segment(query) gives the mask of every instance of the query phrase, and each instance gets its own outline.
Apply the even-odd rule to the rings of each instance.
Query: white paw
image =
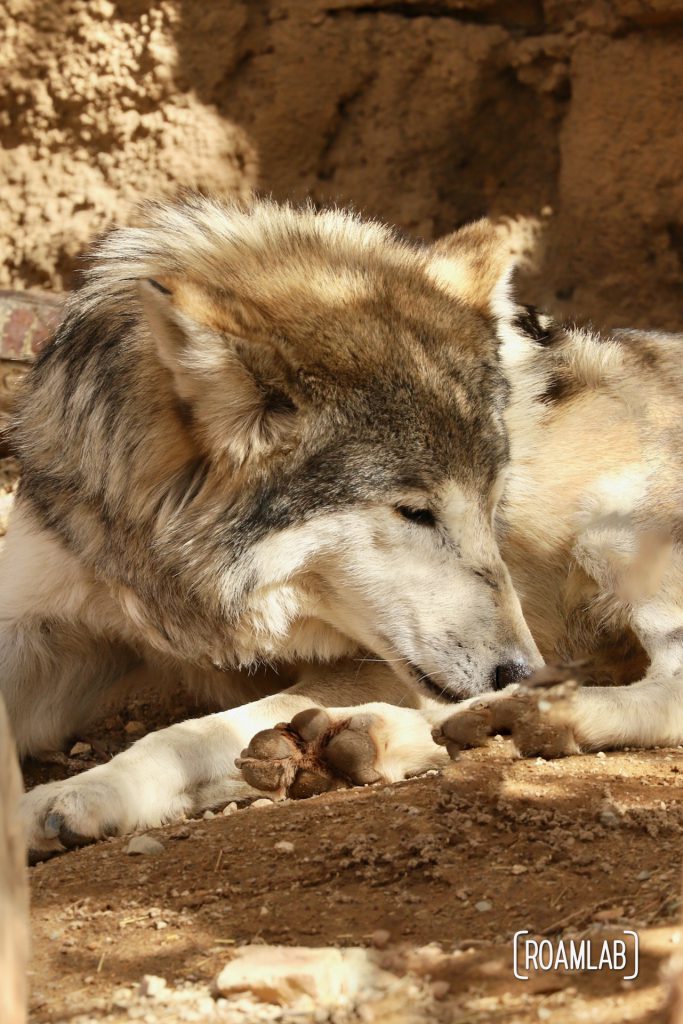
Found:
[[[105,778],[96,778],[95,769],[73,779],[38,786],[23,797],[20,804],[20,813],[25,829],[30,861],[34,862],[111,835],[119,834],[133,827],[126,794]]]

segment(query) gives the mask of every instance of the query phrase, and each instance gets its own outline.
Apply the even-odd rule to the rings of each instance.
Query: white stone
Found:
[[[214,982],[215,993],[228,997],[250,992],[261,1002],[304,1009],[336,1008],[348,1006],[362,993],[384,989],[395,979],[378,967],[371,952],[362,948],[349,949],[266,946],[244,946],[236,951],[237,955],[220,972]]]
[[[70,751],[70,756],[76,756],[90,754],[92,751],[92,747],[89,743],[78,742],[73,745]]]
[[[157,855],[164,852],[165,848],[161,842],[147,835],[139,835],[131,838],[126,849],[127,855]]]
[[[153,999],[158,998],[167,991],[167,982],[163,977],[152,975],[144,975],[140,984],[139,991],[140,995]]]

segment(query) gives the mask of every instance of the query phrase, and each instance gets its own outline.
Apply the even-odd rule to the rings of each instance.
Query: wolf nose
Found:
[[[532,670],[526,662],[521,661],[511,661],[503,664],[496,667],[492,674],[492,688],[497,691],[502,689],[512,683],[529,676]]]

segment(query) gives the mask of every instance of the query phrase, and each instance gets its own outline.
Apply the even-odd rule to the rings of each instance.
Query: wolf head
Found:
[[[265,656],[323,656],[350,642],[391,661],[398,673],[461,697],[508,681],[539,659],[495,539],[494,520],[505,477],[508,452],[503,415],[507,388],[497,357],[496,318],[504,304],[512,261],[506,241],[487,223],[475,224],[429,248],[407,244],[384,227],[338,211],[317,212],[258,202],[247,208],[192,197],[180,205],[153,205],[141,227],[116,232],[100,245],[93,281],[109,290],[112,311],[134,301],[141,316],[141,342],[163,368],[165,384],[174,395],[185,442],[208,467],[212,490],[212,571],[228,621],[242,623],[236,661]],[[206,501],[204,483],[183,506]],[[205,563],[199,572],[206,581],[212,574]]]

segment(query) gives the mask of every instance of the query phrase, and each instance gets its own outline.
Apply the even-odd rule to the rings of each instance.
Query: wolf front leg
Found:
[[[623,571],[618,575],[592,562],[593,574],[615,602],[618,594],[631,593],[632,600],[622,611],[651,661],[646,676],[638,682],[618,687],[581,686],[573,669],[544,668],[523,685],[465,702],[435,730],[435,739],[446,746],[453,756],[463,747],[478,746],[491,735],[501,731],[510,732],[522,754],[553,757],[585,751],[625,747],[677,746],[683,744],[683,592],[680,582],[683,578],[683,557],[673,552],[654,592],[633,600],[634,587],[629,588],[631,572]]]
[[[21,809],[27,833],[30,859],[38,860],[100,838],[164,824],[219,803],[255,794],[242,777],[235,765],[235,759],[254,732],[313,705],[310,699],[284,693],[235,709],[188,721],[148,734],[109,762],[98,766],[68,780],[38,786],[23,797]]]
[[[0,696],[0,1020],[9,1024],[23,1024],[26,1020],[26,974],[28,959],[29,932],[28,917],[28,893],[25,866],[25,853],[24,838],[17,811],[21,788],[20,774],[3,701]]]
[[[644,680],[624,687],[582,687],[563,670],[541,669],[545,676],[540,680],[533,677],[524,685],[466,701],[433,730],[435,742],[444,745],[453,758],[463,749],[480,746],[497,733],[509,733],[522,755],[551,758],[595,750],[631,747],[675,746],[683,743],[683,670],[672,676],[661,677],[649,674]]]
[[[0,561],[0,695],[4,698],[12,730],[20,757],[54,751],[105,709],[128,672],[139,660],[124,644],[105,638],[116,612],[110,597],[87,573],[56,536],[40,528],[34,521],[29,509],[19,502],[15,507]]]
[[[236,764],[256,733],[272,729],[305,711],[314,717],[324,708],[332,708],[328,716],[336,725],[353,720],[357,704],[369,697],[385,698],[386,704],[363,705],[357,709],[372,726],[370,730],[356,729],[361,746],[383,739],[381,778],[394,779],[432,767],[446,759],[430,738],[430,728],[419,707],[420,699],[412,689],[402,684],[386,666],[347,662],[342,665],[308,666],[296,684],[279,693],[235,709],[178,724],[146,736],[117,757],[70,780],[39,786],[24,797],[22,807],[34,860],[107,835],[160,825],[231,799],[260,795],[262,778],[253,786],[254,778],[245,777]],[[351,784],[353,773],[341,770],[333,783]],[[287,794],[286,784],[268,786],[274,797]],[[415,707],[390,706],[404,702]]]
[[[683,744],[683,551],[675,544],[633,524],[633,510],[617,513],[608,508],[588,520],[571,553],[596,586],[600,597],[591,599],[597,610],[607,609],[613,614],[613,624],[627,624],[639,640],[650,661],[646,676],[638,682],[619,687],[583,686],[574,671],[547,667],[520,686],[464,701],[453,715],[436,729],[433,737],[455,755],[466,746],[476,746],[498,731],[511,732],[521,754],[552,757],[624,746],[665,746]],[[599,617],[586,623],[597,631],[602,624]]]

